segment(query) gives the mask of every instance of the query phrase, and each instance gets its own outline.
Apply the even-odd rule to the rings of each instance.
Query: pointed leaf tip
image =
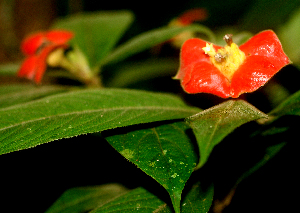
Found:
[[[196,137],[199,148],[200,157],[200,161],[197,166],[197,169],[201,167],[205,164],[208,159],[210,154],[215,146],[221,142],[226,136],[232,132],[238,127],[248,122],[256,120],[260,118],[267,118],[267,115],[254,107],[250,104],[242,100],[230,100],[221,104],[208,109],[201,112],[186,119],[186,120],[193,130]]]

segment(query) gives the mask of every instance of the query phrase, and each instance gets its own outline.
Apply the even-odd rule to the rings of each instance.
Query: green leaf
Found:
[[[102,205],[118,197],[122,194],[127,193],[129,190],[120,185],[116,184],[109,184],[105,185],[89,187],[82,187],[70,189],[63,193],[61,197],[45,212],[48,213],[77,213],[86,212],[94,209],[100,205]]]
[[[170,213],[172,212],[170,207],[156,196],[151,193],[145,189],[143,188],[138,188],[129,192],[118,197],[107,203],[103,203],[103,205],[99,205],[99,207],[90,213],[130,213],[138,211],[140,212],[147,213],[151,213],[155,212],[160,213]]]
[[[181,212],[182,213],[207,213],[211,206],[213,201],[214,190],[214,186],[212,184],[207,186],[203,185],[201,181],[192,186],[191,190],[188,193],[184,198],[182,203]]]
[[[173,212],[169,205],[150,192],[143,188],[137,188],[112,200],[112,201],[100,206],[90,213],[113,213],[111,212],[130,213],[138,211],[145,213],[171,213]],[[187,194],[183,201],[183,204],[181,205],[182,213],[207,213],[212,203],[213,199],[214,189],[212,185],[211,185],[206,188],[197,182]]]
[[[9,63],[11,64],[6,64],[0,65],[0,75],[7,75],[9,76],[16,75],[18,68],[19,70],[20,64],[15,64]]]
[[[52,28],[57,28],[69,30],[73,31],[75,33],[75,37],[72,41],[73,44],[77,45],[80,49],[86,56],[91,66],[93,67],[100,62],[102,58],[106,56],[111,50],[122,36],[133,20],[133,14],[128,11],[114,11],[112,12],[104,12],[86,13],[78,14],[59,20],[55,22]]]
[[[141,62],[131,63],[121,66],[121,68],[115,71],[116,75],[113,79],[108,82],[107,86],[110,87],[125,87],[131,84],[136,83],[140,81],[151,79],[156,77],[169,76],[175,75],[179,65],[178,60],[170,59],[151,59]]]
[[[58,199],[45,213],[78,213],[90,211],[94,213],[99,212],[111,212],[128,212],[143,211],[141,212],[173,213],[172,208],[159,198],[142,187],[131,190],[129,190],[118,184],[106,184],[106,185],[87,187],[81,187],[70,189],[63,193]],[[205,186],[199,182],[192,186],[191,190],[188,191],[182,203],[182,213],[206,213],[209,209],[212,203],[214,190],[213,185]]]
[[[0,108],[2,108],[35,100],[39,99],[46,96],[63,92],[65,92],[69,89],[67,87],[53,86],[47,86],[39,87],[32,85],[10,85],[8,86],[0,86]]]
[[[192,173],[197,161],[197,153],[191,141],[186,132],[188,131],[189,126],[183,122],[178,122],[174,123],[159,126],[116,134],[106,137],[106,140],[119,152],[127,159],[153,178],[167,190],[170,196],[176,212],[180,212],[180,206],[181,194],[186,182]]]
[[[299,116],[300,114],[300,90],[292,95],[278,106],[269,113],[269,115],[279,117],[285,115],[295,115]]]
[[[300,43],[300,8],[293,13],[291,17],[278,31],[278,36],[280,39],[284,49],[286,53],[291,60],[294,64],[300,65],[300,51],[298,47],[299,47]]]
[[[131,90],[109,89],[103,89],[101,90],[84,90],[68,92],[43,98],[38,100],[5,108],[0,109],[0,154],[2,154],[28,148],[44,143],[63,138],[72,137],[82,134],[98,132],[109,129],[136,124],[165,120],[178,119],[182,119],[195,113],[197,109],[186,105],[180,98],[172,95]]]
[[[261,118],[265,118],[268,116],[265,114],[246,102],[241,100],[236,101],[230,100],[201,112],[188,118],[187,117],[187,121],[192,128],[196,137],[198,143],[200,156],[200,161],[196,168],[202,167],[206,162],[210,154],[214,147],[219,143],[230,133],[235,129],[240,126],[248,122]]]
[[[207,27],[200,25],[193,24],[186,27],[169,27],[169,26],[156,29],[143,33],[131,39],[117,48],[111,53],[107,57],[106,56],[100,64],[103,65],[120,61],[125,59],[135,54],[143,51],[149,48],[166,41],[181,33],[185,31],[192,31],[202,33],[208,36],[210,40],[215,41],[214,35]]]

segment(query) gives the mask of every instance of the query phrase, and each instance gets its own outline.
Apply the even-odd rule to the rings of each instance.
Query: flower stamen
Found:
[[[222,38],[225,40],[226,44],[223,48],[218,49],[218,51],[215,50],[212,44],[210,44],[206,43],[206,47],[202,48],[206,54],[210,56],[210,60],[215,67],[219,69],[222,74],[230,81],[231,81],[232,77],[235,72],[240,66],[244,61],[246,57],[245,56],[244,52],[241,51],[238,46],[234,43],[233,43],[231,34],[227,34]]]
[[[226,45],[231,46],[232,42],[233,44],[232,36],[234,35],[230,34],[226,34],[223,38],[223,40],[228,44]]]

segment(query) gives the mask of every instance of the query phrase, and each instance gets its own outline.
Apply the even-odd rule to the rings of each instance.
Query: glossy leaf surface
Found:
[[[187,106],[178,97],[165,94],[138,91],[132,90],[103,89],[101,90],[83,90],[64,93],[57,95],[49,96],[38,100],[1,109],[0,114],[0,154],[2,154],[28,148],[44,143],[63,138],[73,137],[82,134],[98,132],[108,129],[143,123],[158,121],[184,118],[193,114],[200,109]]]
[[[179,212],[181,196],[181,194],[186,182],[189,178],[197,162],[197,154],[193,144],[187,134],[189,126],[183,122],[176,122],[155,127],[131,131],[113,135],[106,138],[113,147],[127,159],[136,165],[147,174],[153,178],[167,190],[170,196],[176,212]]]
[[[187,121],[192,128],[195,134],[198,143],[200,156],[200,161],[197,167],[198,168],[202,167],[208,159],[209,156],[214,147],[219,143],[229,134],[235,129],[240,126],[248,122],[261,118],[267,118],[267,115],[265,114],[246,102],[241,100],[235,101],[231,100],[203,111],[186,119]]]

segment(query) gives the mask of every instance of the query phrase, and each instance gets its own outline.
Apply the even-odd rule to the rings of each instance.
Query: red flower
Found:
[[[205,20],[208,16],[207,10],[203,8],[194,8],[196,9],[192,9],[188,10],[178,17],[172,20],[169,24],[169,26],[178,27],[187,26],[197,21],[201,21]],[[181,33],[168,41],[175,47],[178,48],[180,48],[185,41],[191,38],[193,38],[195,37],[195,33],[191,31],[188,31]]]
[[[180,16],[176,19],[175,20],[177,24],[175,25],[180,26],[184,26],[189,25],[196,21],[201,21],[206,19],[208,15],[207,16],[207,11],[203,8],[195,8],[197,9],[192,9],[188,10],[185,12]]]
[[[24,39],[21,45],[21,50],[27,57],[23,63],[17,74],[20,77],[25,77],[29,79],[34,79],[35,83],[40,83],[43,75],[47,67],[47,63],[46,61],[49,54],[54,50],[58,48],[62,48],[65,49],[69,47],[67,43],[74,36],[72,32],[66,31],[56,30],[45,32],[40,32],[28,37]]]
[[[263,85],[284,66],[291,63],[289,59],[284,53],[280,42],[275,33],[271,29],[260,33],[254,36],[245,43],[239,47],[232,41],[231,35],[226,35],[224,38],[227,44],[224,48],[220,46],[214,45],[197,38],[187,40],[183,45],[181,50],[180,67],[178,72],[175,78],[181,80],[181,84],[184,90],[188,93],[210,93],[225,98],[231,97],[236,98],[243,93],[252,92],[256,90]]]

